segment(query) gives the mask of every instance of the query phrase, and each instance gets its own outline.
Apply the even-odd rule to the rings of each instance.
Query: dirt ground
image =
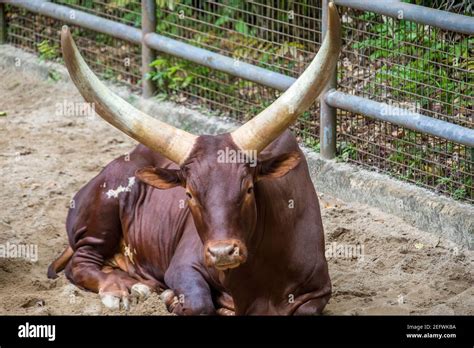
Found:
[[[8,71],[0,69],[0,112],[6,112],[6,116],[0,116],[0,161],[1,167],[0,244],[34,244],[38,246],[38,258],[37,262],[16,258],[0,258],[0,314],[125,314],[125,311],[113,312],[103,307],[97,295],[77,289],[66,280],[63,274],[56,280],[46,279],[46,267],[64,248],[67,242],[64,224],[68,205],[74,193],[111,160],[130,151],[135,143],[98,118],[57,114],[58,104],[83,101],[74,86],[60,82],[45,81],[31,74]],[[473,262],[474,253],[443,239],[416,229],[394,216],[384,214],[370,207],[342,202],[321,194],[322,212],[327,244],[333,255],[328,254],[330,273],[333,283],[333,296],[325,311],[326,315],[403,314],[474,314]],[[131,308],[129,314],[168,314],[157,295],[153,294],[149,299]],[[341,247],[352,248],[344,254],[336,254]]]

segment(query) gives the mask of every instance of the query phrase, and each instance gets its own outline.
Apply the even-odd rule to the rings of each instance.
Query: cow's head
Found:
[[[260,180],[269,180],[276,179],[285,175],[298,164],[300,159],[298,153],[288,153],[272,158],[263,159],[259,161],[250,153],[242,152],[233,140],[229,133],[217,136],[202,136],[197,138],[193,149],[179,169],[169,169],[148,167],[138,170],[136,174],[141,181],[160,189],[166,189],[178,186],[185,187],[187,199],[197,230],[204,245],[204,256],[207,265],[215,267],[220,270],[237,267],[247,259],[247,244],[252,235],[257,221],[256,190],[256,182]]]
[[[329,29],[319,52],[306,70],[285,93],[261,113],[233,132],[214,136],[196,136],[155,119],[138,110],[110,91],[90,70],[80,55],[67,27],[63,28],[62,39],[63,56],[72,79],[85,99],[94,104],[96,112],[107,121],[133,138],[179,165],[179,169],[154,168],[150,167],[139,169],[136,174],[140,180],[159,189],[167,189],[179,186],[185,188],[189,206],[197,229],[204,246],[204,257],[207,264],[221,270],[237,267],[247,259],[247,243],[250,239],[257,223],[256,184],[259,180],[277,180],[297,166],[300,160],[298,153],[288,153],[272,158],[257,158],[258,154],[294,122],[301,113],[308,109],[324,88],[336,64],[340,48],[340,23],[336,8],[331,3],[329,13]]]

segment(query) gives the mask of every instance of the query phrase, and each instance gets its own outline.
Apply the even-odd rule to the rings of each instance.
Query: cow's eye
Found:
[[[186,192],[187,197],[190,199],[192,199],[192,196],[190,192]]]
[[[253,192],[253,186],[252,186],[247,189],[247,193],[250,194]]]

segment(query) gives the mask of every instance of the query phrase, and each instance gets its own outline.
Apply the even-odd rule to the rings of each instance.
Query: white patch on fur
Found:
[[[110,189],[110,190],[106,192],[107,198],[118,198],[119,194],[125,192],[130,192],[132,188],[136,181],[135,177],[129,177],[128,180],[128,185],[125,187],[121,185],[118,188],[114,189]]]
[[[124,256],[129,258],[130,261],[133,265],[134,263],[134,254],[136,254],[136,250],[134,251],[131,250],[130,246],[129,246],[125,244],[124,249]]]

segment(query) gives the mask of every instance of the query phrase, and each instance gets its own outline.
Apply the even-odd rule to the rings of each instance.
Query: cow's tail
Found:
[[[52,262],[48,268],[47,276],[51,279],[54,279],[58,277],[57,273],[61,272],[66,266],[68,262],[72,256],[74,252],[72,248],[69,245],[61,254],[61,255]]]

